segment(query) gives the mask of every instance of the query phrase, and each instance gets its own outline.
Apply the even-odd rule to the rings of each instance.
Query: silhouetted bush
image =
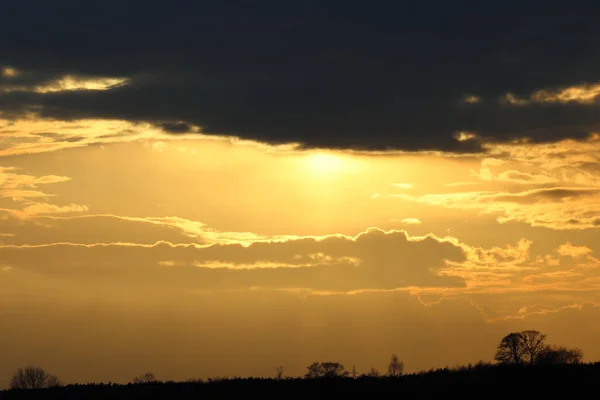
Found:
[[[154,383],[158,382],[154,374],[150,372],[147,372],[144,374],[134,378],[133,381],[134,384],[141,384]]]
[[[577,364],[581,362],[583,357],[583,351],[578,348],[574,348],[570,349],[564,346],[547,346],[540,354],[535,364],[542,365],[571,364]]]

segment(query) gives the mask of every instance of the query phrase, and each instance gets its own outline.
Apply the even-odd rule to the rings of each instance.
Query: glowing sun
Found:
[[[308,156],[306,160],[308,168],[315,173],[322,174],[330,174],[340,172],[345,169],[345,160],[341,157],[337,155],[328,153],[316,153]]]

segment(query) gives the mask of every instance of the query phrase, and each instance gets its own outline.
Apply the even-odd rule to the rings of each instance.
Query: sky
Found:
[[[600,47],[597,4],[559,1],[360,2],[356,1],[152,1],[34,1],[4,4],[0,31],[0,388],[6,387],[15,368],[31,364],[43,367],[67,383],[126,382],[147,371],[166,381],[223,376],[275,376],[275,367],[284,366],[286,376],[301,376],[313,361],[336,361],[361,373],[374,367],[384,372],[393,352],[403,361],[407,372],[492,360],[501,338],[512,331],[535,329],[547,334],[549,343],[582,348],[585,361],[600,361]]]

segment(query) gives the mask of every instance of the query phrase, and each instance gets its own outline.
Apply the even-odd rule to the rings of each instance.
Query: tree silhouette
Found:
[[[283,366],[280,366],[276,367],[276,378],[277,380],[281,380],[283,376],[284,368]]]
[[[546,335],[534,330],[527,330],[520,332],[513,332],[504,337],[498,347],[494,358],[497,362],[508,364],[521,364],[526,363],[530,365],[534,365],[538,357],[547,347],[545,343]]]
[[[132,383],[139,384],[157,382],[157,380],[154,374],[150,372],[148,372],[144,374],[134,378]]]
[[[581,363],[583,356],[583,352],[581,349],[577,348],[570,349],[564,346],[548,346],[537,356],[536,364],[541,365],[564,364],[577,364]]]
[[[348,371],[346,371],[343,365],[337,362],[314,362],[307,367],[307,373],[305,374],[305,378],[326,378],[345,377],[349,375]]]
[[[323,376],[323,372],[321,366],[319,362],[315,362],[307,366],[307,373],[305,374],[305,378],[312,379],[316,378],[320,378]]]
[[[375,367],[371,367],[371,368],[367,374],[368,377],[371,377],[376,378],[381,376],[380,373]]]
[[[522,364],[525,351],[524,343],[522,334],[518,332],[514,332],[507,335],[503,338],[498,346],[494,359],[499,362],[505,364]]]
[[[524,349],[524,355],[527,362],[531,365],[535,364],[540,353],[545,350],[547,346],[545,344],[546,335],[542,334],[538,331],[534,330],[526,330],[521,333]]]
[[[39,389],[62,386],[61,381],[54,375],[48,374],[46,371],[38,367],[29,366],[17,369],[13,375],[10,382],[10,389]]]
[[[324,373],[324,377],[344,377],[349,375],[348,371],[346,371],[343,365],[337,362],[322,362],[321,365],[323,369]]]
[[[389,365],[388,366],[388,375],[391,377],[398,377],[402,375],[404,369],[404,365],[403,362],[399,361],[398,357],[396,354],[392,354]]]

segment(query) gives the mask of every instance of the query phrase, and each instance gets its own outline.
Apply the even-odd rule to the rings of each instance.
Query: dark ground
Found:
[[[294,398],[313,399],[363,398],[370,399],[407,396],[414,398],[437,398],[450,397],[499,399],[504,398],[544,398],[569,397],[598,398],[600,393],[600,363],[589,364],[534,367],[489,366],[453,370],[443,369],[404,376],[400,378],[379,378],[289,379],[280,380],[252,378],[223,380],[204,383],[180,382],[164,382],[141,384],[112,385],[104,384],[70,385],[60,388],[25,391],[12,390],[0,392],[0,400],[27,399],[206,399],[233,399],[237,398],[284,399]]]

